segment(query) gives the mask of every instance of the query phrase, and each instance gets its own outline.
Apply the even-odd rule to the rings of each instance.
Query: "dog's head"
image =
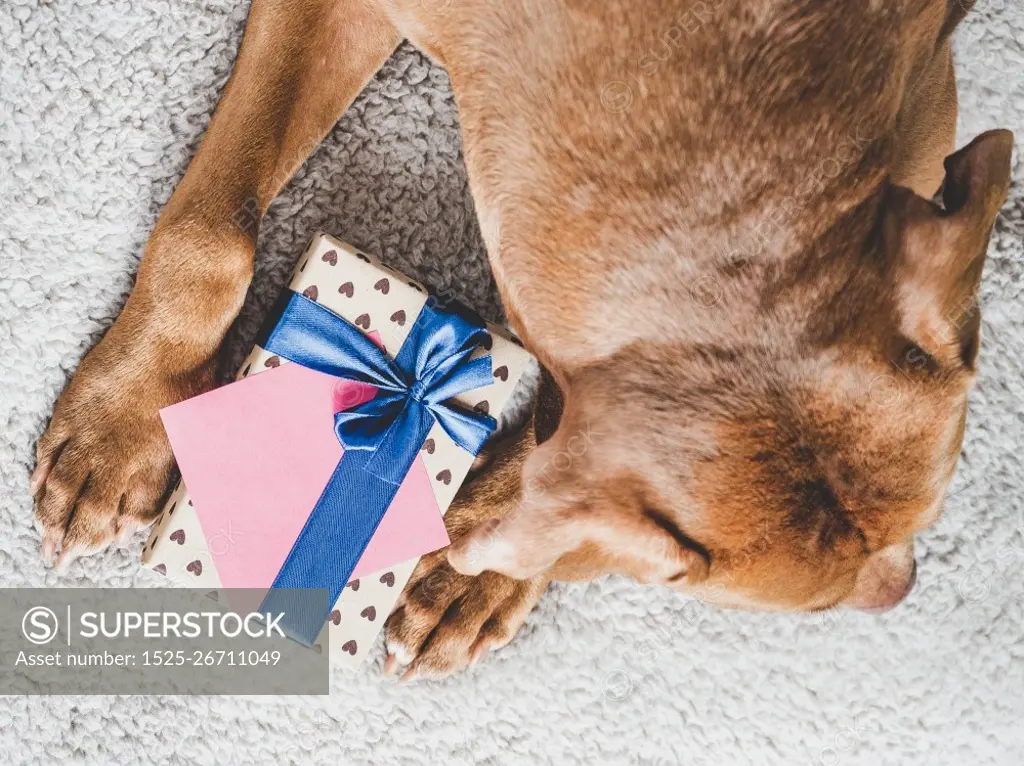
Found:
[[[556,432],[527,460],[522,503],[505,521],[482,530],[453,549],[452,562],[465,572],[491,569],[519,577],[533,575],[558,562],[596,571],[620,570],[642,581],[679,586],[724,605],[774,609],[819,609],[841,604],[876,610],[897,604],[914,584],[913,534],[937,520],[960,452],[969,389],[975,376],[981,322],[975,298],[990,232],[1008,189],[1012,134],[996,130],[948,158],[941,206],[888,183],[817,241],[804,259],[758,274],[761,325],[721,346],[638,341],[573,374],[567,382],[565,407]]]

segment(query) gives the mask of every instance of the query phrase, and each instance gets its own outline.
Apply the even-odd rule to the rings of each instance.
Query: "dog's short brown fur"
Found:
[[[776,609],[817,609],[839,604],[881,609],[900,601],[913,583],[912,535],[936,519],[959,452],[968,390],[974,377],[980,319],[974,301],[990,229],[1008,190],[1012,135],[992,131],[951,156],[956,108],[949,36],[968,9],[966,0],[843,3],[806,0],[706,0],[692,3],[553,0],[422,2],[411,0],[254,0],[236,67],[201,148],[152,234],[133,293],[118,321],[82,363],[39,444],[35,485],[46,556],[71,557],[150,520],[173,467],[157,409],[212,385],[215,358],[252,277],[253,232],[237,226],[235,213],[251,199],[263,210],[404,36],[447,66],[460,108],[466,162],[485,241],[511,324],[551,374],[534,422],[504,445],[448,512],[453,548],[424,558],[388,626],[389,669],[411,661],[407,675],[446,673],[510,639],[551,578],[584,578],[615,570],[725,604]]]

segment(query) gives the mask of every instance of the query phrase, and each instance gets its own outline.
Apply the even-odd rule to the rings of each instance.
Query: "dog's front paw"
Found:
[[[447,562],[446,549],[423,557],[406,587],[395,610],[386,623],[386,642],[388,653],[384,672],[393,673],[405,666],[402,681],[418,677],[442,677],[475,663],[490,650],[502,647],[511,640],[547,587],[547,576],[518,581],[489,571],[473,577],[458,574]]]
[[[213,381],[212,364],[181,374],[170,373],[167,363],[132,340],[119,341],[118,325],[83,360],[76,375],[58,401],[51,423],[37,444],[37,465],[30,482],[36,501],[36,521],[41,530],[44,561],[65,565],[77,556],[99,550],[118,537],[125,539],[155,519],[158,503],[172,476],[174,460],[158,414],[160,409],[211,386]]]

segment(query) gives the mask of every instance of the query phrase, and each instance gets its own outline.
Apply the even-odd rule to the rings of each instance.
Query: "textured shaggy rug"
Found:
[[[380,659],[355,675],[338,678],[331,698],[0,698],[0,760],[14,764],[138,764],[390,763],[841,764],[1019,764],[1024,747],[1024,470],[1024,314],[1022,307],[1024,196],[1019,181],[996,228],[983,284],[984,334],[982,376],[974,394],[961,466],[943,520],[919,540],[920,584],[906,605],[881,618],[848,613],[793,617],[719,612],[615,578],[550,591],[513,645],[456,679],[403,686],[380,676]],[[152,586],[158,577],[138,567],[140,542],[75,563],[63,577],[41,566],[27,486],[33,451],[57,396],[82,356],[114,319],[127,294],[146,236],[200,140],[239,42],[247,4],[230,0],[4,0],[0,5],[0,586]],[[247,350],[258,322],[310,235],[320,227],[384,257],[386,262],[442,289],[452,289],[491,318],[499,313],[461,163],[457,116],[445,73],[407,47],[392,59],[272,208],[261,232],[257,273],[234,347]],[[1024,11],[1016,0],[982,0],[960,36],[961,144],[987,127],[1011,127],[1024,139]]]

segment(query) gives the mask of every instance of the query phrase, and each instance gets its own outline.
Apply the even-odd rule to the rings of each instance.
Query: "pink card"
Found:
[[[293,364],[286,364],[161,410],[161,416],[205,536],[222,586],[229,588],[269,588],[344,452],[333,430],[333,414],[374,397],[373,386],[342,380]],[[354,579],[446,546],[450,542],[426,469],[418,456],[352,574]]]

